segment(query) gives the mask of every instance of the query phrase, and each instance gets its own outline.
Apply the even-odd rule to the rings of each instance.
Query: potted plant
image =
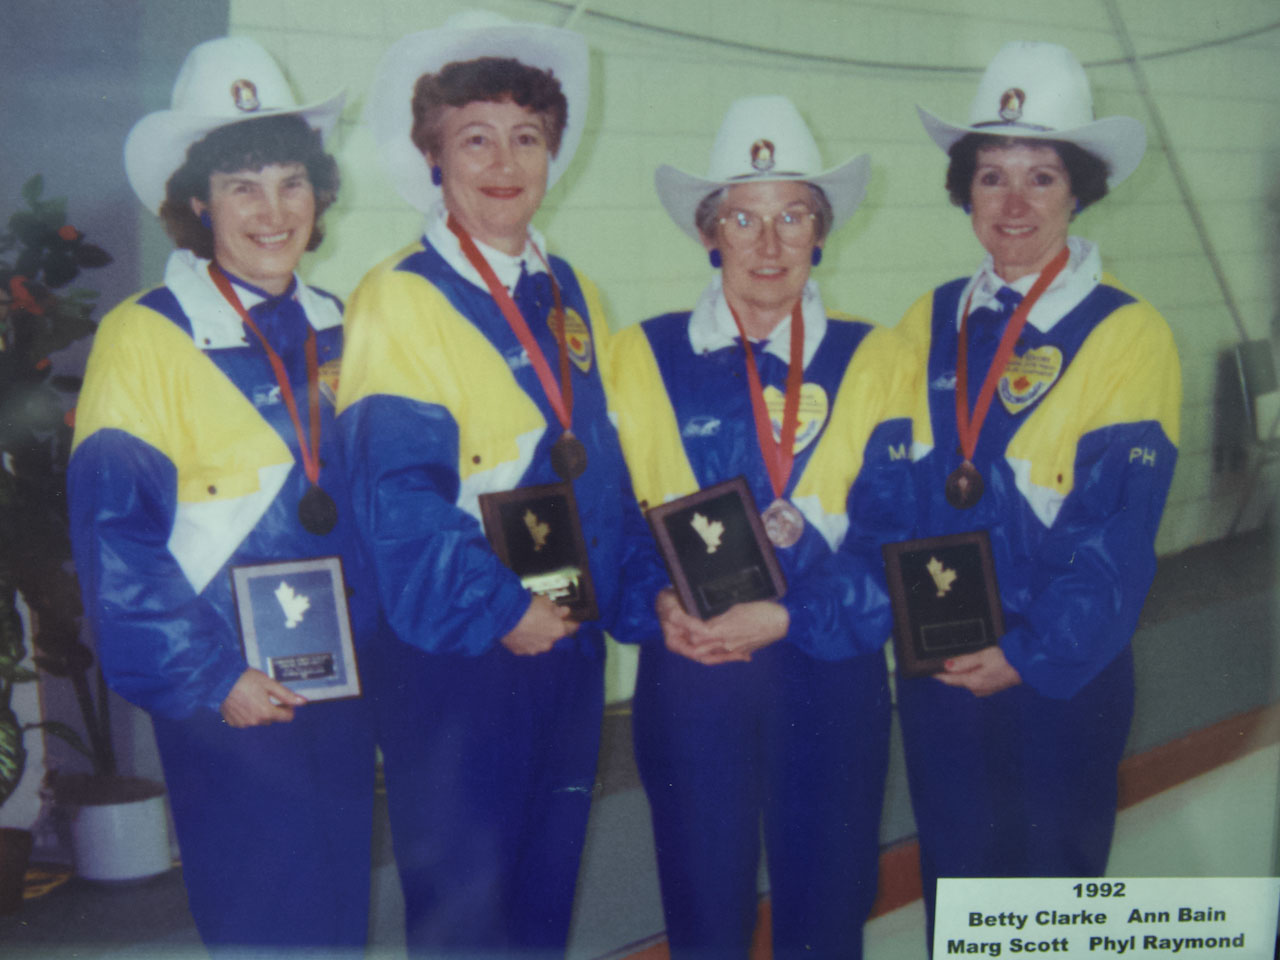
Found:
[[[78,750],[89,755],[78,733],[66,725],[55,721],[37,723],[20,721],[13,708],[14,685],[34,681],[38,674],[24,663],[27,658],[22,622],[16,606],[17,592],[10,576],[9,562],[0,560],[0,805],[4,804],[17,789],[26,769],[27,757],[24,741],[26,732],[40,727],[61,737]],[[14,913],[21,905],[23,894],[23,878],[32,847],[32,835],[29,830],[15,827],[0,827],[0,915]],[[0,538],[11,531],[8,523],[15,498],[13,477],[6,471],[0,471]]]
[[[80,833],[85,808],[155,801],[164,835],[164,869],[168,868],[167,837],[163,830],[163,787],[150,781],[118,776],[111,735],[107,692],[91,650],[82,642],[80,593],[72,567],[65,478],[71,443],[74,397],[80,386],[79,378],[54,374],[50,356],[95,332],[96,291],[67,288],[83,269],[104,267],[112,261],[108,252],[86,241],[82,232],[66,221],[66,198],[44,198],[42,176],[30,178],[20,191],[27,206],[10,216],[7,232],[0,234],[0,467],[0,668],[9,670],[14,682],[32,678],[21,669],[22,637],[15,601],[19,592],[29,609],[34,662],[41,671],[71,682],[85,733],[83,739],[64,724],[44,724],[91,760],[90,774],[50,774],[54,800],[82,811],[73,818],[73,836]],[[22,760],[22,732],[9,712],[0,712],[0,784],[6,758],[14,765]],[[80,862],[85,858],[77,851],[77,870],[95,879],[116,879]],[[134,829],[127,822],[114,829]]]

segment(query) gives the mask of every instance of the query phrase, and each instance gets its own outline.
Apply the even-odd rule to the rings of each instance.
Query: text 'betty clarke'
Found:
[[[1037,926],[1081,926],[1104,925],[1109,921],[1105,912],[1082,909],[1074,912],[1061,912],[1055,909],[1023,914],[1010,911],[993,914],[971,911],[968,916],[968,927],[1007,927],[1022,931],[1033,917]],[[1128,924],[1181,922],[1186,923],[1225,922],[1228,918],[1225,910],[1213,907],[1198,908],[1182,907],[1174,911],[1144,911],[1136,909],[1130,910],[1124,922]]]

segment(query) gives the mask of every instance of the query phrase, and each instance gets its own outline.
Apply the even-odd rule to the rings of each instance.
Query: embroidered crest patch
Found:
[[[825,424],[829,411],[828,397],[822,387],[814,383],[803,383],[800,393],[796,434],[793,452],[798,453],[815,440]],[[767,386],[763,392],[775,441],[780,441],[785,400],[783,392],[772,386]]]
[[[577,312],[571,308],[566,311],[566,317],[563,334],[566,338],[568,354],[574,363],[584,374],[590,372],[592,357],[590,329]],[[556,311],[548,315],[548,322],[558,339],[562,334],[558,327]]]
[[[1001,400],[1008,412],[1015,415],[1023,411],[1047,392],[1057,379],[1061,371],[1063,360],[1061,351],[1052,345],[1026,351],[1020,356],[1011,357],[999,382],[998,391]]]
[[[768,172],[774,167],[775,163],[774,155],[775,151],[774,145],[769,139],[759,139],[752,144],[750,150],[750,160],[752,168],[759,172]]]
[[[1020,88],[1010,88],[1002,94],[998,111],[1000,118],[1007,122],[1014,122],[1020,120],[1023,111],[1026,95]]]
[[[230,90],[233,102],[237,110],[246,113],[256,112],[260,107],[260,103],[255,84],[250,80],[242,78],[233,82]]]
[[[331,404],[336,404],[336,396],[339,388],[341,359],[332,359],[319,366],[318,375],[321,392]]]

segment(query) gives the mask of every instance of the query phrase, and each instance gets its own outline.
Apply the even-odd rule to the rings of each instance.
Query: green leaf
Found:
[[[91,760],[93,759],[93,754],[75,729],[60,721],[43,721],[45,722],[27,724],[22,727],[23,731],[35,729],[43,729],[67,743],[71,747]]]
[[[42,174],[37,173],[28,180],[21,189],[21,195],[29,204],[34,205],[39,202],[43,189],[43,178]]]
[[[0,805],[15,791],[26,766],[26,753],[23,743],[23,732],[13,712],[5,705],[0,705]]]
[[[9,663],[0,663],[0,679],[13,683],[19,683],[32,682],[38,679],[38,673],[29,668]]]
[[[105,266],[111,263],[113,259],[107,251],[96,245],[88,243],[82,243],[76,248],[75,255],[76,263],[83,268],[97,268]]]

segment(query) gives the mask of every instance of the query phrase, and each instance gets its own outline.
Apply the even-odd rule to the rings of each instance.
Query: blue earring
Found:
[[[199,221],[204,228],[208,230],[212,230],[213,226],[211,217],[208,210],[206,209],[199,214]]]
[[[432,165],[431,170],[431,182],[437,187],[442,185],[443,177],[441,167],[438,165]]]
[[[811,265],[815,267],[821,263],[822,257],[822,248],[816,244],[812,249],[811,258]]]
[[[712,267],[718,269],[722,267],[722,257],[718,248],[714,248],[709,251],[709,260]]]
[[[965,202],[967,203],[962,204],[962,208],[963,212],[967,215],[971,215],[973,209],[971,203]]]
[[[1081,213],[1083,209],[1083,205],[1078,197],[1075,199],[1074,215],[1077,215]]]

